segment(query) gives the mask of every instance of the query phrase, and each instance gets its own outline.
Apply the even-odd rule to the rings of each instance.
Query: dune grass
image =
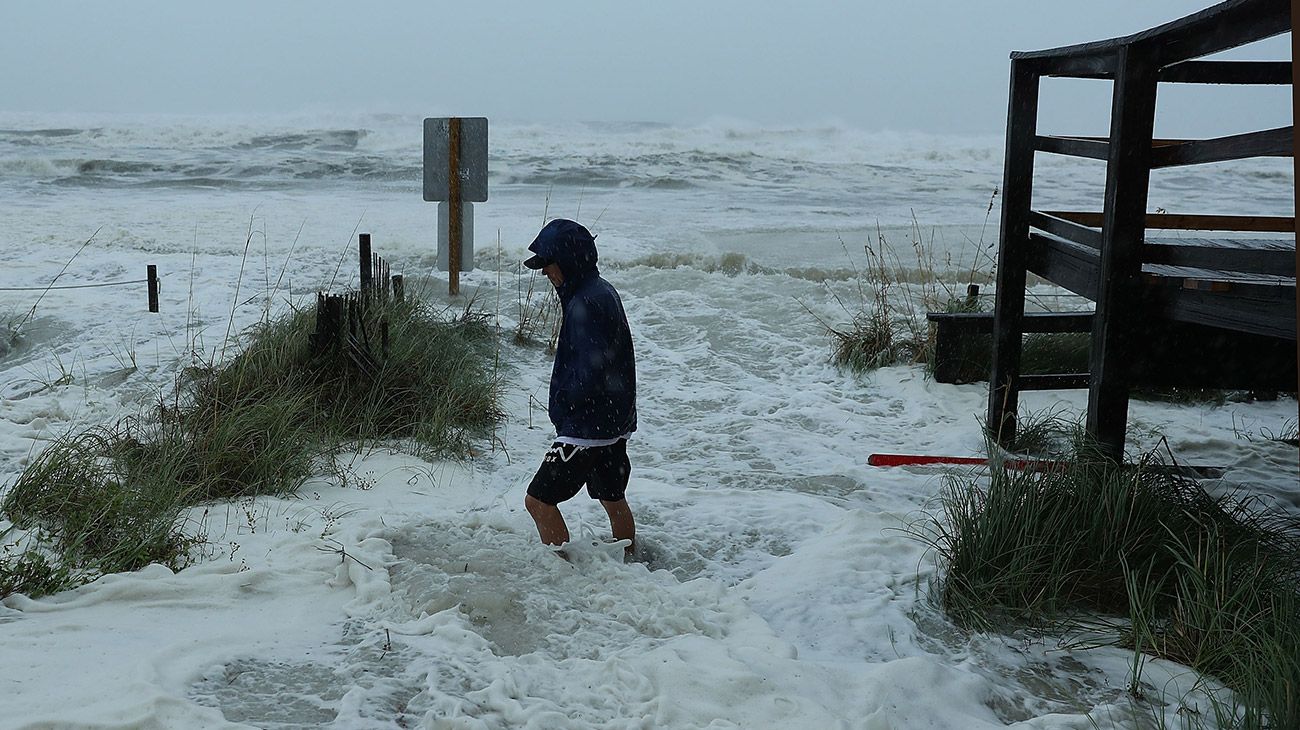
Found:
[[[922,272],[920,283],[913,284],[906,274],[907,268],[882,233],[878,233],[876,242],[863,245],[866,256],[865,266],[859,269],[855,264],[856,302],[850,307],[839,296],[833,295],[843,311],[850,316],[850,323],[844,327],[821,323],[832,339],[832,361],[837,365],[859,373],[893,365],[923,362],[928,351],[928,328],[924,320],[924,311],[935,304],[938,286],[947,287],[934,273],[933,256],[916,226],[912,243],[912,251],[916,259],[916,272]],[[847,255],[848,247],[841,241]]]
[[[864,244],[865,266],[853,265],[856,285],[851,304],[834,296],[851,321],[845,325],[831,325],[819,319],[832,339],[832,362],[859,374],[889,365],[922,364],[933,373],[935,336],[925,317],[927,312],[970,313],[987,311],[987,299],[979,296],[977,285],[992,282],[995,261],[984,242],[983,230],[979,239],[969,241],[973,250],[968,267],[954,267],[954,261],[937,262],[933,234],[928,238],[914,218],[909,242],[910,256],[906,261],[879,231],[875,242]],[[1023,373],[1032,374],[1087,372],[1089,335],[1072,333],[1026,334],[1021,355]],[[971,334],[962,337],[962,383],[988,379],[991,361],[992,335]],[[998,193],[995,189],[986,210],[985,227]]]
[[[992,468],[987,478],[951,476],[942,494],[943,515],[927,521],[916,533],[934,548],[944,569],[936,593],[949,616],[959,624],[977,630],[996,630],[1013,624],[1058,632],[1107,626],[1106,642],[1131,648],[1137,657],[1150,654],[1182,663],[1222,682],[1234,695],[1216,700],[1216,714],[1232,728],[1300,728],[1300,519],[1238,494],[1214,497],[1149,454],[1132,467],[1119,467],[1083,442],[1076,442],[1072,456],[1055,468],[1037,472]],[[1135,660],[1131,689],[1138,695],[1141,661]]]
[[[373,358],[318,354],[309,343],[315,313],[293,312],[281,319],[264,321],[248,332],[242,348],[228,361],[190,370],[169,398],[160,398],[149,413],[65,435],[40,453],[9,488],[0,509],[17,527],[35,532],[57,557],[57,569],[45,571],[42,554],[29,550],[0,557],[0,589],[40,593],[95,575],[135,569],[154,562],[181,568],[194,541],[179,522],[186,508],[209,501],[267,494],[292,495],[310,476],[330,470],[338,449],[393,445],[426,458],[465,457],[473,440],[487,435],[500,417],[499,386],[493,366],[494,334],[481,318],[467,311],[453,317],[411,301],[378,303],[366,309],[367,332],[380,333],[380,319],[388,323],[387,348],[372,343]]]
[[[558,339],[561,317],[560,303],[558,297],[543,275],[535,272],[529,275],[526,289],[522,286],[521,279],[517,277],[516,304],[516,312],[517,322],[514,334],[514,344],[526,346],[543,346],[549,354],[554,352]]]
[[[68,567],[60,561],[49,557],[39,550],[34,548],[18,549],[12,545],[6,545],[0,552],[0,597],[18,593],[37,596],[57,592],[75,584]]]
[[[898,305],[889,301],[907,293],[893,294],[886,287],[877,296],[875,304],[858,310],[848,326],[826,327],[832,338],[832,362],[855,372],[866,372],[885,366],[903,364],[922,364],[931,375],[934,370],[934,337],[921,316],[897,316]],[[1026,374],[1048,374],[1088,372],[1089,333],[1029,333],[1022,338],[1021,369]],[[988,379],[992,361],[992,334],[965,334],[961,336],[958,382],[974,382]],[[983,312],[979,300],[962,297],[924,305],[937,311],[958,312]]]
[[[900,331],[884,304],[875,308],[857,313],[848,328],[827,327],[833,341],[832,361],[837,365],[858,373],[871,371],[882,367],[913,362],[923,348],[916,340],[908,337],[906,332]]]

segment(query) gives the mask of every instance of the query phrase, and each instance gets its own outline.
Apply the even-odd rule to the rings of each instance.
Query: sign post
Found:
[[[462,230],[461,208],[462,204],[460,178],[461,118],[450,118],[449,123],[448,170],[449,191],[448,196],[449,209],[448,222],[448,252],[449,296],[459,295],[459,276],[461,264]]]
[[[424,201],[439,201],[439,231],[438,266],[449,273],[449,296],[459,295],[459,273],[473,269],[472,202],[487,201],[487,119],[483,117],[453,118],[425,118],[424,123]],[[444,205],[446,209],[446,225],[442,224]]]

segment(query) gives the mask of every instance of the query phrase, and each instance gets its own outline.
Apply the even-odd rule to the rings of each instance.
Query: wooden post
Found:
[[[372,264],[371,235],[368,233],[360,233],[359,238],[360,290],[364,292],[369,289],[372,283]]]
[[[1025,297],[1026,276],[1029,240],[1029,215],[1031,204],[1040,73],[1026,61],[1012,60],[1005,153],[1000,232],[987,427],[994,440],[1003,445],[1010,445],[1015,437]]]
[[[1297,87],[1300,87],[1300,65],[1300,38],[1295,31],[1295,21],[1300,12],[1300,0],[1291,0],[1292,46],[1292,82],[1293,112],[1293,126],[1300,117],[1300,96],[1297,92]],[[1293,135],[1293,162],[1295,174],[1293,178],[1293,193],[1295,197],[1295,211],[1300,214],[1300,187],[1295,186],[1295,180],[1300,180],[1300,154],[1295,154],[1295,141]],[[1300,326],[1300,278],[1297,278],[1297,295],[1296,299],[1298,328]],[[1298,418],[1300,418],[1300,366],[1297,368],[1297,386]],[[1297,245],[1296,252],[1297,277],[1300,277],[1300,245]],[[1297,337],[1297,360],[1300,364],[1300,337]]]
[[[934,322],[934,347],[933,376],[936,382],[945,383],[955,383],[959,381],[963,356],[961,344],[963,340],[962,335],[957,326],[949,320],[943,319]]]
[[[1103,214],[1102,239],[1089,365],[1091,375],[1086,428],[1106,456],[1122,460],[1127,419],[1132,360],[1139,356],[1135,333],[1141,325],[1142,293],[1140,246],[1144,238],[1158,72],[1149,50],[1135,43],[1119,48],[1113,94],[1109,152]]]
[[[342,340],[342,326],[344,314],[344,298],[339,296],[318,293],[316,330],[311,339],[313,353],[317,356],[323,356],[337,352]]]
[[[149,312],[154,313],[159,313],[159,283],[156,265],[148,264],[147,270],[148,304]]]
[[[448,190],[448,256],[449,296],[459,295],[459,278],[461,261],[462,211],[460,168],[461,119],[453,116],[449,119]]]
[[[393,297],[396,302],[404,302],[404,280],[403,275],[398,274],[391,277]]]
[[[318,291],[317,296],[315,330],[309,338],[311,352],[317,356],[323,353],[326,348],[327,317],[326,300],[324,293]]]

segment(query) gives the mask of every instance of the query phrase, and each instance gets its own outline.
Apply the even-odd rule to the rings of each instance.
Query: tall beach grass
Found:
[[[269,494],[291,495],[311,476],[331,470],[339,449],[392,445],[425,458],[468,456],[473,440],[487,436],[500,417],[499,385],[493,364],[495,335],[482,318],[468,310],[453,313],[436,311],[418,300],[372,302],[364,311],[360,331],[374,333],[363,357],[353,352],[322,353],[309,342],[316,321],[312,312],[294,311],[279,319],[266,319],[248,331],[234,357],[188,370],[171,394],[160,398],[147,413],[64,435],[40,453],[6,491],[0,510],[14,525],[35,535],[39,546],[0,556],[0,587],[7,592],[45,593],[100,574],[134,569],[156,562],[181,568],[194,541],[180,521],[187,508],[213,500]],[[388,332],[382,346],[377,333]]]
[[[830,324],[818,318],[832,340],[832,362],[858,373],[892,365],[923,364],[932,372],[934,359],[934,335],[925,315],[929,312],[972,313],[987,311],[987,298],[979,295],[977,286],[994,282],[995,258],[984,236],[999,191],[993,190],[978,240],[969,240],[969,260],[955,261],[949,256],[940,261],[936,254],[935,233],[927,235],[915,217],[909,230],[909,239],[905,247],[896,247],[878,230],[875,240],[864,244],[865,265],[854,264],[855,289],[846,297],[832,293],[849,320],[846,324]],[[1088,335],[1064,334],[1032,334],[1025,337],[1021,363],[1026,373],[1062,373],[1087,371]],[[992,335],[968,335],[962,342],[964,381],[987,379],[991,360]],[[845,254],[853,261],[846,244]]]
[[[1143,656],[1157,656],[1185,664],[1231,688],[1231,696],[1217,695],[1214,708],[1222,726],[1248,728],[1300,728],[1300,519],[1240,493],[1213,496],[1151,453],[1126,468],[1112,463],[1084,441],[1077,441],[1070,456],[1038,471],[993,467],[986,478],[973,475],[949,477],[942,495],[942,516],[927,520],[916,532],[934,548],[943,569],[936,593],[944,609],[958,624],[981,631],[1022,625],[1062,633],[1085,630],[1101,641],[1130,648],[1136,655],[1131,686],[1137,695]]]

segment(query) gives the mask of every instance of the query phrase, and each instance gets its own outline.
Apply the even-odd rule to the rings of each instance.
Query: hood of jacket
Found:
[[[598,274],[597,263],[598,257],[593,235],[581,224],[567,219],[554,219],[544,226],[528,249],[543,258],[558,265],[564,278],[564,283],[560,289],[561,298],[572,292],[579,283]]]

